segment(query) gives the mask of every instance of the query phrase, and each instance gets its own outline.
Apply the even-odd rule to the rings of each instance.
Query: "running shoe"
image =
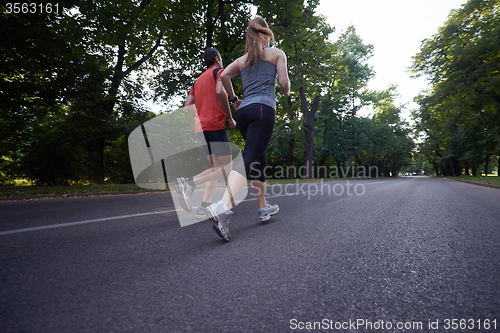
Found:
[[[276,215],[279,211],[279,206],[277,205],[272,205],[267,201],[266,200],[267,206],[258,210],[260,221],[265,221],[269,220],[271,216]]]
[[[213,228],[216,233],[227,242],[229,241],[231,237],[229,232],[229,228],[230,220],[232,216],[232,211],[227,208],[220,200],[219,202],[212,204],[206,208],[206,212],[210,220],[213,224]]]
[[[174,182],[173,182],[175,190],[179,195],[179,201],[182,207],[185,211],[190,212],[192,211],[192,207],[191,203],[190,198],[195,188],[188,184],[188,179],[184,177],[180,177],[182,178],[176,178]]]
[[[210,205],[210,203],[202,202],[198,208],[196,213],[196,217],[199,219],[202,219],[207,218],[206,208]]]

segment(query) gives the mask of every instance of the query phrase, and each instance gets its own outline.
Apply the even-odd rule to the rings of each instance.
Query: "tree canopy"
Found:
[[[426,155],[435,168],[436,172],[445,175],[461,175],[463,170],[476,176],[480,165],[484,163],[484,173],[488,174],[490,158],[500,154],[500,28],[500,8],[496,0],[470,0],[459,9],[452,11],[448,19],[435,35],[423,41],[420,52],[414,57],[412,70],[417,75],[426,75],[431,85],[430,89],[422,94],[416,99],[420,107],[414,114],[419,130],[425,134],[425,140],[420,150]]]

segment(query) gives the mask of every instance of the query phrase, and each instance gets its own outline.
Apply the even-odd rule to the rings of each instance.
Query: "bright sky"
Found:
[[[354,25],[358,34],[365,44],[370,44],[374,46],[373,56],[369,62],[373,67],[376,74],[369,84],[370,89],[384,90],[392,83],[398,84],[397,92],[402,96],[397,102],[401,104],[408,103],[404,116],[408,119],[410,111],[417,108],[417,104],[413,102],[413,98],[422,90],[426,88],[427,84],[425,78],[412,79],[406,69],[411,66],[412,56],[419,52],[421,41],[437,33],[439,27],[443,25],[452,9],[459,9],[467,0],[326,0],[322,0],[316,12],[324,15],[331,26],[335,27],[336,31],[331,36],[332,41],[337,40],[338,36],[350,25]]]

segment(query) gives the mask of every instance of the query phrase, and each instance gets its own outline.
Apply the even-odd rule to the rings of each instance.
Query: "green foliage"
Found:
[[[214,46],[219,50],[226,65],[244,53],[246,27],[251,11],[249,1],[214,1],[120,0],[111,2],[100,0],[62,0],[58,3],[65,9],[59,13],[27,15],[0,14],[1,51],[0,156],[1,183],[11,183],[18,178],[27,179],[37,185],[84,184],[106,181],[125,184],[133,181],[127,144],[127,136],[137,126],[156,116],[144,104],[152,95],[144,88],[149,84],[154,100],[171,102],[186,95],[195,78],[204,70],[202,55],[205,48]],[[277,120],[272,142],[268,148],[268,161],[271,166],[302,166],[307,161],[326,166],[377,166],[382,174],[392,174],[410,162],[413,145],[408,126],[400,118],[401,107],[394,105],[395,87],[379,93],[367,91],[366,86],[374,74],[367,62],[373,52],[373,46],[364,44],[354,27],[349,27],[334,44],[328,40],[333,29],[316,10],[319,0],[255,0],[253,4],[275,32],[276,46],[287,53],[293,96],[285,98],[278,93]],[[466,72],[456,71],[455,82],[465,77],[476,78],[474,89],[487,93],[489,103],[476,99],[469,106],[481,105],[483,116],[479,117],[468,127],[455,126],[463,135],[478,138],[474,131],[483,127],[487,119],[496,120],[495,99],[498,93],[494,48],[476,38],[487,60],[477,63],[477,70]],[[423,105],[428,106],[429,114],[422,114],[428,121],[438,123],[434,117],[435,109],[450,110],[450,98],[422,97]],[[466,143],[441,135],[440,129],[448,129],[448,125],[440,123],[430,133],[439,137],[457,149],[468,147],[472,155],[481,149],[471,140]],[[374,118],[360,117],[357,110],[370,105],[374,108]],[[238,130],[229,130],[231,141],[243,148],[244,143]],[[443,87],[439,96],[451,96],[456,90]],[[482,136],[494,145],[496,135],[492,133]],[[236,92],[241,95],[241,81],[234,80]],[[472,51],[464,61],[482,55]],[[456,116],[473,121],[465,111]]]
[[[303,163],[308,167],[307,177],[312,177],[312,165],[314,157],[314,137],[315,133],[314,120],[319,107],[319,99],[329,80],[327,74],[331,70],[328,59],[331,55],[331,44],[328,39],[333,29],[326,22],[325,17],[315,14],[319,0],[302,1],[298,0],[291,1],[279,0],[270,2],[264,1],[258,1],[259,8],[258,13],[265,17],[275,33],[276,45],[287,54],[288,60],[289,72],[293,95],[286,103],[286,107],[278,111],[278,119],[286,119],[288,128],[296,128],[304,131]],[[284,136],[288,143],[287,156],[295,149],[297,143],[296,138]],[[287,157],[287,165],[292,166],[292,159]]]
[[[364,44],[353,26],[349,27],[333,45],[326,40],[332,29],[321,23],[323,18],[314,16],[314,2],[309,9],[302,1],[281,3],[274,1],[263,6],[262,12],[272,18],[274,34],[278,37],[277,44],[288,54],[292,84],[295,95],[288,99],[281,98],[278,104],[275,134],[268,150],[268,163],[275,167],[293,166],[298,167],[304,164],[301,153],[311,149],[310,157],[316,166],[337,167],[348,167],[353,162],[368,169],[372,166],[378,168],[381,174],[396,174],[399,169],[411,162],[411,151],[414,145],[408,124],[404,123],[399,116],[402,108],[394,106],[395,87],[390,87],[386,92],[370,92],[366,90],[367,83],[374,74],[367,62],[373,51],[373,46]],[[357,116],[357,110],[372,103],[376,116],[372,119]],[[308,146],[307,134],[311,132],[305,119],[313,110],[318,112],[313,114],[314,123],[309,123],[314,134],[312,144]],[[311,103],[314,97],[320,95],[319,108],[314,110]],[[307,13],[306,18],[300,18],[303,13]],[[296,95],[301,93],[300,88],[303,88],[304,95]],[[308,40],[302,40],[302,36],[308,36]],[[285,5],[288,10],[281,10]]]
[[[427,75],[432,85],[432,89],[416,99],[421,108],[413,115],[418,123],[418,128],[425,133],[425,140],[421,150],[436,167],[436,171],[446,175],[460,175],[464,169],[467,174],[470,169],[475,176],[480,165],[486,161],[486,169],[490,158],[500,154],[500,33],[500,11],[497,0],[470,0],[459,9],[452,12],[447,21],[437,34],[425,40],[419,53],[414,57],[413,70],[416,75]]]
[[[0,167],[4,174],[28,177],[40,183],[64,183],[71,179],[82,179],[103,182],[107,171],[105,157],[106,153],[118,138],[130,131],[130,124],[138,125],[149,116],[140,102],[146,98],[142,88],[146,79],[142,72],[160,64],[158,48],[168,48],[172,58],[189,56],[189,29],[191,21],[187,4],[158,0],[127,1],[123,0],[114,2],[100,1],[63,1],[59,3],[63,9],[57,14],[1,14],[2,45],[1,61],[2,65],[2,102],[0,107],[1,147],[2,163]]]
[[[361,38],[357,34],[354,26],[350,26],[341,35],[333,46],[333,53],[334,55],[336,80],[334,84],[341,107],[340,111],[354,115],[363,106],[367,104],[369,98],[364,90],[367,86],[368,82],[374,75],[373,69],[369,66],[367,62],[371,57],[373,53],[373,46],[368,44],[364,44]]]
[[[217,48],[221,55],[225,66],[244,53],[245,45],[244,39],[248,20],[250,19],[250,9],[248,1],[192,1],[190,2],[182,2],[182,7],[175,11],[170,24],[175,32],[169,39],[173,42],[160,50],[161,57],[158,64],[161,69],[157,75],[153,75],[149,81],[154,93],[154,100],[159,101],[171,101],[178,97],[186,97],[189,90],[195,79],[206,69],[203,59],[203,51],[211,46]],[[235,89],[237,93],[241,93],[241,86],[236,84]]]

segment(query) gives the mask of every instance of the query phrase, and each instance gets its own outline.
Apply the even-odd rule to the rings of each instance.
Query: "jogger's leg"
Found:
[[[255,189],[256,194],[259,206],[259,208],[263,208],[267,206],[267,204],[265,196],[266,186],[266,182],[257,181],[253,181],[253,186]]]

